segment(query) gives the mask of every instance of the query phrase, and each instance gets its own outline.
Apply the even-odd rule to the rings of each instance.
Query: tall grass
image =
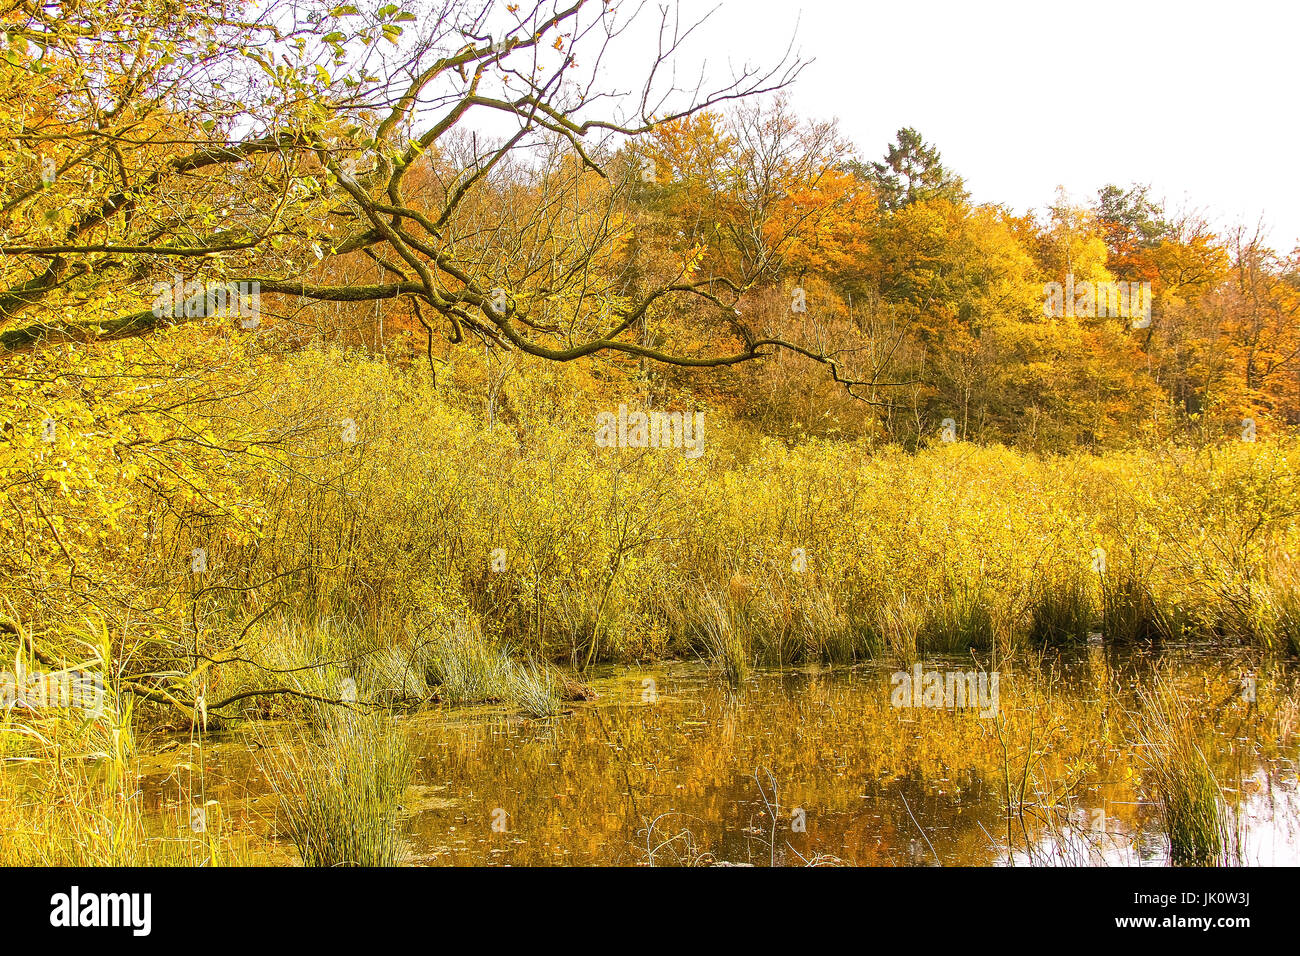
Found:
[[[484,635],[476,620],[460,614],[444,614],[417,631],[402,627],[379,629],[362,626],[345,619],[325,617],[310,621],[288,616],[270,618],[252,633],[241,665],[224,668],[216,693],[229,694],[286,686],[309,695],[338,699],[343,681],[352,679],[359,699],[368,705],[409,709],[444,702],[454,704],[503,703],[535,716],[548,716],[560,710],[553,674],[546,664],[516,659],[501,642]],[[247,714],[262,717],[306,718],[311,716],[314,708],[300,696],[290,695],[263,699]]]
[[[101,718],[90,719],[75,713],[8,713],[0,717],[0,744],[5,756],[0,775],[0,866],[59,866],[96,867],[214,865],[231,859],[222,841],[219,809],[205,807],[207,826],[198,831],[190,825],[188,806],[177,809],[175,829],[162,833],[146,825],[142,804],[130,705],[113,702]]]
[[[502,646],[488,639],[475,627],[460,622],[426,645],[421,655],[428,684],[451,703],[504,702],[518,707],[531,716],[543,717],[555,715],[561,709],[554,679],[548,667],[535,661],[518,661]]]
[[[906,595],[900,595],[877,610],[876,633],[880,636],[876,646],[880,653],[889,655],[909,665],[916,661],[921,650],[921,638],[926,621],[925,608],[917,601],[910,601]]]
[[[921,648],[927,652],[944,653],[960,653],[970,650],[988,650],[993,646],[994,634],[993,620],[985,600],[976,587],[970,584],[958,584],[948,588],[935,600],[928,604],[921,635]]]
[[[112,642],[102,620],[85,619],[63,631],[59,646],[76,664],[68,670],[105,676],[99,707],[62,707],[6,701],[0,712],[0,866],[110,866],[215,865],[232,859],[223,839],[219,808],[212,808],[207,827],[197,831],[190,825],[189,806],[178,809],[175,830],[160,832],[145,825],[135,735],[136,716],[132,697],[118,693],[113,680]],[[60,670],[29,655],[30,635],[20,633],[16,654],[5,665],[17,683],[38,672],[57,676]],[[188,797],[194,800],[203,791],[201,778]]]
[[[748,676],[750,667],[748,647],[736,624],[729,602],[706,589],[695,607],[694,620],[700,644],[708,661],[730,687],[736,688],[743,684]]]
[[[1136,736],[1142,747],[1142,756],[1150,774],[1165,833],[1169,841],[1171,860],[1175,865],[1227,865],[1239,858],[1234,829],[1230,824],[1231,813],[1192,722],[1188,717],[1188,707],[1158,674],[1151,686],[1139,688],[1140,710],[1136,717]]]
[[[1103,576],[1101,584],[1103,615],[1103,633],[1107,641],[1132,644],[1155,644],[1172,635],[1172,628],[1167,615],[1157,601],[1146,583],[1135,573],[1131,571],[1111,576]]]
[[[296,732],[278,732],[261,754],[262,767],[278,797],[287,832],[300,853],[304,866],[396,866],[402,861],[403,847],[398,826],[400,803],[411,779],[412,761],[404,739],[379,716],[323,706],[316,716],[317,732],[304,739]]]
[[[1094,623],[1095,613],[1088,590],[1080,576],[1075,573],[1062,581],[1043,581],[1035,586],[1031,601],[1027,638],[1030,644],[1037,647],[1069,645],[1086,641]]]
[[[1269,576],[1254,589],[1247,607],[1248,627],[1261,643],[1273,650],[1295,656],[1300,656],[1300,575],[1296,558],[1287,555],[1276,558],[1271,566]]]

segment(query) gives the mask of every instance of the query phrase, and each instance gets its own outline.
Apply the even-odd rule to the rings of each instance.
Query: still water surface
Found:
[[[649,864],[719,863],[773,865],[838,862],[860,865],[1166,865],[1169,857],[1145,753],[1132,734],[1141,708],[1135,691],[1161,676],[1188,708],[1232,813],[1241,863],[1300,865],[1300,795],[1296,783],[1300,733],[1295,674],[1286,668],[1196,649],[1120,654],[1094,647],[1069,656],[1002,666],[996,717],[981,717],[978,709],[893,707],[893,666],[757,672],[734,694],[699,664],[607,669],[591,681],[599,696],[552,720],[529,720],[497,707],[441,709],[398,720],[416,756],[414,782],[404,801],[402,820],[410,862],[417,865]],[[277,826],[278,806],[258,762],[255,733],[239,732],[214,737],[145,758],[145,811],[159,831],[184,827],[195,765],[203,765],[201,800],[216,801],[222,829],[252,862],[297,863],[297,853]],[[925,661],[927,669],[970,671],[970,659]]]

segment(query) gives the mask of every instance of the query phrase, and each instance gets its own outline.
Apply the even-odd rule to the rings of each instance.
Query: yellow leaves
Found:
[[[44,471],[40,476],[42,481],[47,482],[52,482],[58,485],[65,495],[69,492],[69,487],[66,480],[70,477],[69,472],[63,468]]]
[[[692,275],[698,272],[704,262],[709,249],[707,245],[697,243],[685,252],[683,264],[683,270],[687,276]]]

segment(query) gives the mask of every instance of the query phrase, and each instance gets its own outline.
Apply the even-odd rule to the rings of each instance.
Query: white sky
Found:
[[[814,60],[792,90],[793,105],[804,117],[835,118],[866,159],[879,158],[899,127],[912,125],[941,150],[945,164],[963,177],[977,202],[1003,202],[1018,211],[1047,206],[1061,184],[1077,201],[1090,201],[1103,184],[1150,183],[1154,197],[1201,212],[1217,224],[1264,219],[1272,246],[1285,253],[1300,243],[1299,132],[1295,99],[1300,89],[1300,2],[1296,0],[1099,0],[1019,2],[1015,0],[903,0],[682,0],[682,11],[695,19],[718,8],[687,48],[682,66],[707,61],[708,72],[720,78],[745,60],[768,65],[779,59],[797,26],[797,49]],[[648,3],[646,25],[657,18],[656,3]]]

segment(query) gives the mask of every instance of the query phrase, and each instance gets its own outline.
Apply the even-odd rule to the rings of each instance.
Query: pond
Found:
[[[1297,785],[1300,710],[1293,668],[1198,648],[1121,652],[1094,646],[1070,653],[1000,663],[994,708],[949,706],[899,706],[899,665],[755,672],[733,691],[699,662],[604,669],[590,680],[598,696],[555,718],[536,721],[490,706],[436,709],[394,721],[415,754],[415,773],[401,813],[409,863],[420,865],[669,865],[719,863],[746,865],[1167,865],[1170,859],[1144,727],[1143,692],[1160,683],[1179,701],[1224,795],[1235,861],[1248,865],[1300,864],[1300,797]],[[159,833],[188,828],[189,806],[207,801],[222,832],[247,862],[297,863],[297,852],[280,830],[278,801],[259,765],[256,729],[207,736],[200,746],[187,739],[142,758],[145,815]],[[970,658],[926,660],[922,672],[978,672]]]

